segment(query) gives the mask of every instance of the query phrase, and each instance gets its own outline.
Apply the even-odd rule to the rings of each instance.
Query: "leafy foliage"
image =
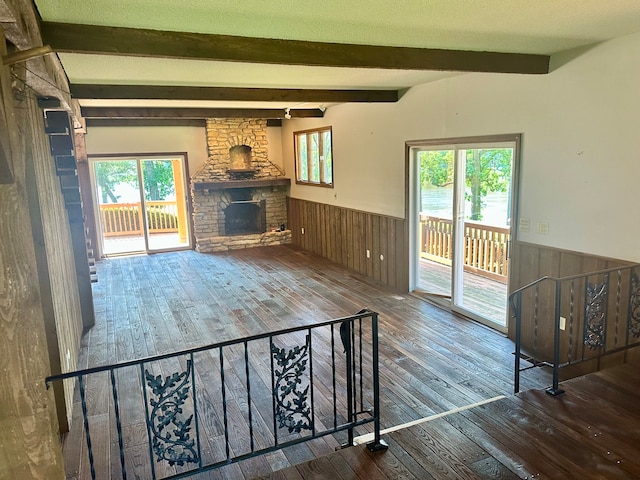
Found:
[[[298,389],[302,384],[302,377],[306,371],[309,337],[307,336],[305,346],[297,346],[290,350],[281,349],[272,344],[271,352],[276,363],[279,368],[273,371],[276,380],[273,394],[276,401],[276,418],[280,428],[287,428],[290,433],[299,433],[304,429],[311,430],[311,410],[307,403],[309,388],[309,384],[302,390]]]
[[[189,382],[192,366],[192,362],[188,359],[186,371],[174,373],[163,380],[162,376],[153,376],[145,369],[145,379],[155,397],[148,400],[152,410],[147,421],[148,427],[153,436],[152,447],[157,456],[157,461],[167,460],[170,466],[176,464],[181,466],[187,463],[198,463],[198,456],[195,449],[195,440],[191,439],[189,434],[193,418],[193,414],[183,420],[183,407],[189,396],[190,387]]]
[[[128,185],[133,188],[138,188],[138,174],[136,160],[107,160],[95,162],[95,176],[102,195],[102,203],[118,203],[120,196],[115,193],[118,185],[123,184]],[[172,160],[142,160],[143,183],[145,192],[145,199],[153,201],[164,200],[175,193]]]
[[[118,203],[119,197],[114,191],[118,184],[127,184],[133,187],[137,187],[137,169],[135,160],[119,160],[117,161],[99,161],[95,163],[95,172],[96,180],[102,195],[102,203]]]
[[[510,182],[513,150],[509,148],[502,149],[470,149],[466,150],[465,184],[471,191],[465,195],[471,203],[471,220],[482,220],[482,199],[490,192],[506,192]],[[426,186],[430,184],[437,187],[445,187],[453,184],[454,178],[455,150],[439,150],[437,151],[423,151],[419,153],[421,185]]]
[[[439,151],[422,151],[419,153],[420,167],[420,179],[422,187],[430,184],[437,187],[444,187],[453,184],[454,170],[454,150],[441,150]]]
[[[145,199],[153,201],[159,201],[164,200],[169,196],[175,193],[172,163],[170,160],[145,160],[143,163],[143,177],[145,193]]]

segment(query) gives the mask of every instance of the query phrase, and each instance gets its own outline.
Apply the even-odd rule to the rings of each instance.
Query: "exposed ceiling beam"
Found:
[[[317,66],[374,68],[389,69],[544,74],[549,72],[549,56],[543,55],[383,46],[329,43],[181,32],[48,22],[41,22],[42,39],[57,52],[179,58],[257,63]]]
[[[169,126],[173,127],[177,126],[204,127],[206,126],[206,119],[193,119],[155,118],[88,118],[86,121],[86,127],[121,127],[150,126]]]
[[[198,119],[160,118],[90,118],[86,120],[86,127],[131,127],[168,126],[173,127],[177,126],[196,127],[204,128],[206,125],[206,119]],[[282,127],[282,119],[267,119],[267,127]]]
[[[295,102],[334,103],[363,102],[397,102],[399,97],[398,90],[343,90],[297,89],[253,88],[175,86],[141,85],[72,84],[70,90],[73,97],[80,99],[152,99],[185,100],[278,102]]]
[[[47,47],[43,47],[38,25],[39,20],[32,1],[0,0],[0,22],[4,30],[2,37],[11,42],[18,51],[13,53],[3,60],[5,67],[11,62],[18,60],[36,52],[44,54],[48,52]],[[80,127],[79,114],[79,108],[77,102],[73,102],[68,91],[68,80],[60,61],[56,55],[46,55],[29,59],[29,67],[23,80],[29,88],[33,90],[39,95],[56,97],[60,99],[65,109],[73,114],[75,127]]]
[[[82,116],[86,119],[100,118],[119,119],[132,119],[153,118],[176,119],[235,118],[259,118],[268,119],[285,118],[285,109],[243,109],[221,108],[170,108],[154,107],[150,108],[130,107],[81,107]],[[323,117],[324,113],[319,109],[290,109],[290,115],[294,118],[300,118]]]

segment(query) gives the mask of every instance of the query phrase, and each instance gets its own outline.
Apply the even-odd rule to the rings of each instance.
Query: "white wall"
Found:
[[[208,158],[205,128],[201,127],[166,127],[90,127],[86,136],[87,150],[89,154],[134,154],[181,152],[187,152],[190,177],[194,175]],[[269,160],[280,167],[284,168],[282,157],[282,140],[280,127],[267,127],[267,139],[269,146]]]
[[[520,240],[554,247],[640,262],[640,32],[594,46],[590,49],[555,56],[552,60],[553,72],[547,75],[467,74],[412,88],[395,104],[347,104],[329,108],[324,118],[283,121],[283,162],[288,175],[294,177],[292,131],[328,125],[333,126],[334,189],[292,185],[291,192],[293,197],[400,217],[405,217],[405,141],[413,140],[511,133],[523,133],[521,173],[520,216],[531,219],[531,232],[518,234]],[[549,223],[548,235],[537,234],[537,222]]]
[[[282,141],[281,127],[267,127],[267,132],[268,154],[269,160],[280,168],[284,170],[285,167],[283,162]]]
[[[145,154],[186,152],[188,157],[189,174],[193,175],[207,158],[207,147],[204,127],[144,127],[89,127],[85,136],[88,154]]]

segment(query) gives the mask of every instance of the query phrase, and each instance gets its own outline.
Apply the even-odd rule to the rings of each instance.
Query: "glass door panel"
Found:
[[[191,240],[187,203],[184,167],[184,157],[176,158],[147,158],[125,159],[93,160],[92,166],[97,204],[98,227],[102,233],[102,254],[111,255],[142,252],[165,251],[190,248]]]
[[[170,250],[189,246],[186,200],[184,189],[184,181],[182,161],[178,159],[141,159],[140,161],[145,205],[147,234],[149,251]]]
[[[454,305],[464,311],[472,313],[502,327],[506,327],[507,281],[507,247],[510,240],[510,216],[511,176],[514,153],[514,148],[510,146],[488,146],[481,148],[459,149],[460,187],[459,199],[460,203],[457,243],[458,251],[457,259],[459,264],[457,281],[454,285]]]
[[[455,150],[424,150],[418,152],[420,184],[419,195],[419,244],[420,248],[417,287],[430,294],[451,299],[452,285],[453,231],[453,210],[454,192],[453,185],[454,163]]]
[[[414,256],[418,264],[414,269],[415,287],[424,293],[445,302],[454,310],[504,331],[507,324],[508,247],[510,240],[510,229],[512,186],[515,152],[515,141],[473,145],[446,145],[423,146],[415,148],[413,157],[416,165],[417,205],[414,209],[416,247]]]
[[[106,255],[120,254],[132,252],[145,252],[144,226],[136,160],[102,160],[93,162],[99,220],[103,242],[102,252]]]

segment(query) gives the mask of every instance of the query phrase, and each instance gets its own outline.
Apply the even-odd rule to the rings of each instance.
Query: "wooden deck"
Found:
[[[463,278],[464,300],[463,306],[470,311],[500,326],[505,327],[507,323],[507,284],[475,273],[465,271]],[[421,259],[419,270],[419,288],[426,293],[447,296],[451,296],[451,266],[446,265],[425,259]]]
[[[564,382],[565,394],[554,398],[541,390],[533,390],[394,432],[383,437],[390,444],[387,452],[369,453],[364,446],[341,450],[326,457],[262,477],[274,480],[405,479],[543,479],[547,478],[630,479],[640,479],[640,371],[637,365],[628,364]]]
[[[146,248],[144,238],[141,234],[136,236],[117,236],[105,237],[103,241],[104,248],[103,255],[118,255],[135,252],[144,252]],[[187,241],[181,242],[178,233],[152,233],[149,237],[149,246],[150,250],[162,250],[188,248],[189,246]]]
[[[290,327],[304,325],[352,314],[365,307],[380,312],[380,360],[382,427],[387,428],[501,395],[509,395],[512,390],[513,346],[509,340],[488,328],[448,313],[410,295],[402,295],[375,285],[325,260],[290,246],[276,246],[213,254],[202,254],[192,251],[114,258],[98,262],[99,282],[93,286],[97,323],[84,338],[80,368],[99,366]],[[326,437],[193,478],[217,478],[240,479],[263,475],[331,453],[345,438]],[[90,419],[99,478],[121,479],[114,428],[107,426],[114,412],[105,399],[100,409],[90,410]],[[88,468],[83,436],[80,406],[75,404],[72,432],[65,438],[65,462],[68,478],[87,478]],[[148,472],[143,417],[128,421],[125,457],[134,472],[129,478],[147,478]],[[522,389],[547,386],[549,379],[541,370],[531,370],[522,379]],[[88,385],[87,398],[108,399],[107,376],[104,385],[94,381]],[[118,378],[120,383],[132,383],[127,375]],[[139,391],[135,378],[130,388]]]

